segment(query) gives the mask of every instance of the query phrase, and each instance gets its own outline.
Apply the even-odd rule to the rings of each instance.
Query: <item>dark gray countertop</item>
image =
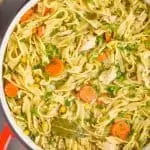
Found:
[[[3,2],[0,6],[0,43],[1,41],[3,36],[12,19],[20,8],[24,5],[27,0],[3,0]],[[8,149],[6,150],[27,150],[21,143],[17,138],[13,138],[8,146]],[[0,132],[2,131],[3,127],[6,122],[6,120],[4,118],[3,112],[1,106],[0,107]]]
[[[20,8],[24,5],[27,0],[3,0],[3,2],[0,6],[0,38],[1,36],[1,39],[4,34],[8,26],[12,19]]]

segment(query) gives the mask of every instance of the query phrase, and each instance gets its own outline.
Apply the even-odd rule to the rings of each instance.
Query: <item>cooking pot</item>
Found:
[[[16,25],[19,21],[23,14],[29,9],[35,5],[38,1],[39,0],[31,0],[19,11],[15,17],[7,30],[7,31],[2,41],[1,47],[0,50],[0,96],[2,108],[4,112],[4,114],[8,124],[5,125],[3,130],[1,134],[0,135],[0,150],[4,150],[7,149],[7,146],[12,137],[17,136],[22,142],[24,144],[30,149],[36,150],[40,150],[41,148],[36,145],[29,137],[24,134],[22,130],[16,123],[16,122],[11,114],[11,112],[7,103],[6,98],[4,93],[3,80],[3,62],[7,45],[9,38]],[[150,150],[150,144],[143,149],[146,150]],[[149,0],[148,1],[150,2]]]

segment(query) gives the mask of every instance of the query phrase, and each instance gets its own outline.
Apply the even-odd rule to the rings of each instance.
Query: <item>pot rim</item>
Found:
[[[29,137],[24,134],[22,129],[18,126],[15,120],[12,115],[7,102],[6,99],[4,92],[4,89],[3,84],[4,86],[3,79],[3,62],[5,55],[6,49],[10,36],[17,24],[20,20],[20,19],[25,12],[32,7],[39,1],[37,0],[32,0],[28,2],[27,2],[20,10],[11,22],[3,38],[0,48],[0,92],[0,100],[5,117],[11,127],[11,128],[14,132],[19,138],[22,142],[30,148],[36,150],[41,150],[41,148],[34,143]]]

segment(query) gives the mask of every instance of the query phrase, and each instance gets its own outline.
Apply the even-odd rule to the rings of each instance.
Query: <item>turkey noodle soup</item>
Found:
[[[38,145],[45,150],[105,150],[109,149],[114,150],[131,150],[135,149],[140,150],[150,141],[150,7],[141,0],[106,0],[102,1],[98,0],[40,0],[37,4],[26,12],[21,18],[11,35],[8,43],[3,66],[4,66],[3,78],[4,80],[4,90],[9,107],[16,122],[24,132],[28,136]]]

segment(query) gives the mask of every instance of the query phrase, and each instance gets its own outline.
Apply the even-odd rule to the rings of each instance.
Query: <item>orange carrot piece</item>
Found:
[[[43,26],[41,26],[37,28],[37,34],[40,38],[41,37],[43,36],[45,31],[45,27]]]
[[[111,132],[113,136],[116,136],[122,139],[122,140],[126,140],[127,139],[130,132],[130,127],[125,121],[121,120],[113,124],[112,129],[111,127]]]
[[[29,19],[31,16],[32,18],[33,12],[34,14],[34,9],[30,9],[21,17],[20,22],[23,23]]]
[[[105,38],[105,40],[107,43],[111,41],[112,35],[112,33],[110,32],[105,32],[104,36]]]
[[[53,8],[52,10],[52,8],[48,8],[46,7],[44,12],[44,16],[49,15],[47,14],[52,13]]]
[[[9,97],[16,97],[19,89],[17,88],[19,87],[17,87],[13,84],[9,82],[5,84],[5,90],[4,88],[5,94]]]
[[[63,72],[64,68],[64,66],[63,62],[59,59],[57,58],[55,58],[51,61],[52,62],[45,67],[45,72],[49,74],[49,75],[54,77],[59,75]]]
[[[100,62],[104,62],[108,57],[108,52],[106,51],[104,52],[98,56],[97,60]]]
[[[84,87],[80,89],[80,94],[79,92],[80,99],[84,101],[85,102],[89,103],[93,101],[92,100],[96,99],[97,97],[97,95],[95,89],[92,87],[87,85],[85,86]]]

